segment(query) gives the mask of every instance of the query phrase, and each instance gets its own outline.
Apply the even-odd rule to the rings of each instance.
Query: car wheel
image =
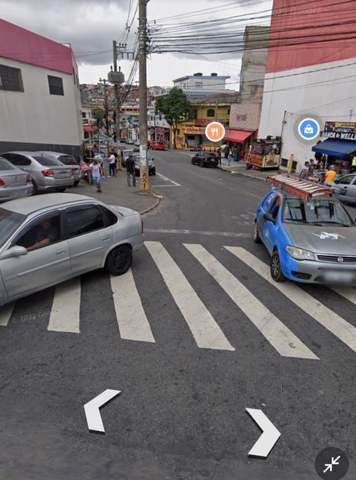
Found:
[[[66,188],[60,188],[56,189],[56,191],[61,193],[65,192]]]
[[[106,261],[106,269],[111,275],[116,276],[122,275],[128,271],[131,268],[133,256],[132,255],[132,248],[128,245],[123,245],[114,249],[109,255]]]
[[[37,195],[39,192],[37,184],[33,181],[32,180],[33,188],[32,194],[34,195]]]
[[[253,239],[255,243],[259,244],[261,243],[261,239],[259,235],[257,222],[255,222],[254,226],[254,230]]]
[[[200,162],[200,167],[204,167],[204,162],[202,159]]]
[[[275,249],[272,254],[271,261],[270,269],[273,280],[279,283],[285,281],[285,278],[282,271],[278,251]]]
[[[78,180],[74,182],[74,185],[75,187],[79,185],[80,181],[81,180]]]

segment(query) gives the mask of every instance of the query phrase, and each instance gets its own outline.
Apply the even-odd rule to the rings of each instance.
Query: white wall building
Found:
[[[295,168],[300,169],[304,162],[314,157],[315,152],[326,155],[326,160],[340,165],[344,162],[349,162],[356,147],[356,45],[353,38],[354,30],[353,24],[356,20],[356,9],[341,10],[333,0],[324,0],[313,5],[313,14],[306,15],[307,11],[298,9],[293,0],[274,0],[274,5],[267,62],[259,137],[282,136],[282,165],[287,166],[288,159],[293,155]],[[310,118],[320,125],[320,135],[309,139],[303,139],[298,131],[298,127],[304,119]],[[294,40],[292,45],[286,46],[279,34],[287,28]],[[325,139],[337,137],[331,146],[331,139],[324,143]],[[277,14],[283,7],[284,15]],[[333,128],[329,130],[332,122]]]
[[[79,155],[82,138],[82,128],[79,83],[76,63],[73,57],[71,48],[60,44],[0,19],[0,152],[12,150],[56,150]]]
[[[212,94],[226,92],[226,80],[230,78],[229,76],[220,76],[216,73],[212,73],[211,75],[207,76],[200,73],[195,73],[194,75],[182,77],[173,81],[175,87],[182,89],[185,92],[187,96],[199,96],[210,95]]]

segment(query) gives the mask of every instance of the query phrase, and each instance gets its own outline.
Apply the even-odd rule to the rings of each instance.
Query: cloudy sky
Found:
[[[81,83],[96,83],[100,77],[106,76],[112,62],[112,43],[114,39],[122,41],[125,31],[130,2],[132,6],[131,13],[135,10],[136,0],[86,0],[0,0],[0,14],[2,18],[57,41],[71,44],[79,64]],[[174,78],[197,72],[208,74],[212,72],[231,76],[231,82],[237,82],[240,68],[240,60],[237,53],[229,57],[216,57],[208,58],[179,56],[168,54],[155,54],[150,57],[148,64],[148,85],[170,86]],[[163,22],[167,22],[167,17],[184,14],[194,11],[211,8],[212,12],[192,17],[196,20],[214,18],[259,11],[270,8],[273,0],[151,0],[148,4],[148,17],[150,21],[159,19]],[[131,68],[131,61],[120,61],[122,69],[128,75]],[[137,29],[137,18],[135,20],[127,43],[132,43]],[[235,88],[232,83],[228,88]],[[190,19],[184,17],[184,22]],[[221,13],[217,10],[221,8]]]

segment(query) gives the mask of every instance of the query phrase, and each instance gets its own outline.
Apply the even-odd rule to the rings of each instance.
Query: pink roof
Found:
[[[70,48],[13,24],[0,18],[0,56],[20,62],[68,74],[73,74],[73,69],[72,52]]]

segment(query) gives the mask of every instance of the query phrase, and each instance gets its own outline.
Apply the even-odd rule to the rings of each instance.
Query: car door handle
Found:
[[[107,237],[102,237],[102,241],[106,241],[111,239],[111,237],[109,236],[105,236]]]
[[[65,253],[65,250],[58,250],[56,253],[56,255],[61,255]]]

